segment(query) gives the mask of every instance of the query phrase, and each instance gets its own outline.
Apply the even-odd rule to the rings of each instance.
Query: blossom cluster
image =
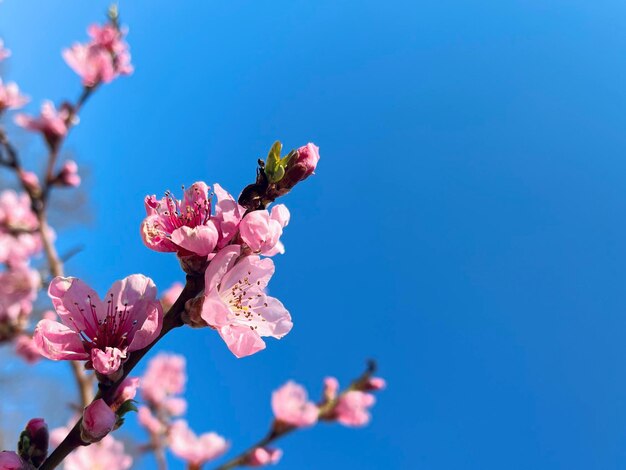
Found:
[[[282,144],[275,142],[265,161],[259,159],[256,180],[244,188],[237,199],[220,185],[197,181],[182,192],[181,200],[168,190],[163,197],[148,195],[143,202],[146,214],[138,230],[146,247],[157,252],[175,253],[186,276],[186,284],[177,283],[158,296],[156,284],[145,274],[132,274],[114,282],[102,297],[83,280],[63,274],[63,261],[55,251],[55,233],[48,225],[46,214],[51,190],[57,187],[77,187],[81,181],[75,161],[59,161],[59,151],[86,100],[99,87],[133,71],[125,29],[120,26],[116,8],[112,8],[107,23],[88,27],[89,40],[64,50],[62,56],[81,79],[82,92],[76,103],[44,101],[38,115],[19,113],[13,119],[17,125],[42,137],[48,149],[48,161],[43,176],[24,168],[4,129],[0,126],[0,165],[13,172],[22,190],[3,190],[0,194],[0,343],[14,341],[16,352],[31,364],[42,357],[56,361],[71,361],[82,403],[73,407],[75,423],[49,430],[41,417],[29,421],[19,439],[16,451],[0,451],[0,469],[52,469],[62,463],[66,470],[88,470],[98,468],[125,470],[133,466],[133,451],[111,435],[134,410],[150,441],[139,450],[151,451],[162,460],[166,448],[194,470],[224,455],[232,444],[216,432],[194,433],[185,417],[188,407],[184,394],[187,382],[185,355],[161,353],[153,357],[141,379],[129,375],[141,358],[167,333],[181,326],[214,330],[238,359],[266,349],[265,337],[282,338],[293,329],[292,316],[280,300],[266,293],[275,269],[273,257],[286,252],[282,237],[292,215],[285,205],[274,203],[315,172],[320,158],[317,145],[309,143],[281,156]],[[223,468],[271,465],[280,461],[283,452],[270,444],[287,433],[323,422],[333,422],[352,427],[368,424],[375,399],[373,393],[385,387],[385,380],[373,376],[373,366],[342,391],[336,378],[326,377],[321,398],[313,403],[304,387],[290,380],[271,395],[271,406],[274,416],[268,437],[224,464]],[[0,80],[0,114],[24,107],[29,101],[15,83]],[[44,289],[54,309],[41,312],[33,332],[28,330],[38,293]],[[35,270],[35,259],[45,253],[46,266]],[[11,55],[0,39],[0,62]],[[49,455],[49,445],[57,448]]]

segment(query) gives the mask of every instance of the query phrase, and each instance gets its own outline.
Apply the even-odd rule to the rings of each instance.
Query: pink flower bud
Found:
[[[334,377],[326,377],[324,380],[324,396],[327,401],[335,400],[339,387],[338,380]]]
[[[81,426],[81,436],[85,442],[96,442],[100,440],[112,431],[117,421],[117,416],[113,411],[106,403],[103,399],[98,399],[85,408],[83,414],[83,418]]]
[[[39,191],[40,187],[39,180],[36,174],[32,172],[20,170],[19,175],[20,180],[25,187],[32,191]]]
[[[76,163],[72,160],[67,160],[63,165],[57,177],[60,184],[64,186],[73,187],[77,187],[81,184],[81,179],[78,173],[78,167]]]
[[[252,451],[247,460],[246,464],[250,466],[263,466],[278,463],[282,456],[282,450],[278,449],[274,449],[263,447],[257,447]]]
[[[272,408],[275,416],[278,421],[297,427],[303,427],[310,426],[316,423],[318,419],[319,411],[316,405],[308,400],[307,392],[303,387],[290,380],[284,385],[272,394]]]
[[[49,440],[49,434],[47,425],[42,418],[36,418],[29,421],[24,431],[21,433],[18,445],[18,450],[20,457],[26,461],[32,463],[35,467],[39,467],[47,457]]]
[[[383,390],[386,386],[386,382],[383,378],[377,377],[372,377],[367,380],[365,391],[376,391]]]
[[[290,189],[299,182],[304,180],[314,173],[320,157],[319,154],[319,147],[309,142],[306,146],[300,147],[287,163],[285,170],[285,174],[278,184],[281,188]]]

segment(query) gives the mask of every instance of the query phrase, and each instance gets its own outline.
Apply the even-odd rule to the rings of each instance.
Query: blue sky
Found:
[[[332,373],[345,382],[360,372],[365,358],[375,357],[390,388],[379,396],[370,427],[354,430],[325,425],[288,437],[282,444],[284,469],[459,469],[617,469],[626,467],[626,380],[624,372],[626,325],[626,183],[626,35],[626,8],[620,1],[429,1],[242,0],[191,2],[123,2],[120,6],[137,73],[100,90],[84,111],[65,149],[86,167],[91,223],[66,226],[61,235],[62,250],[82,243],[86,249],[66,266],[69,274],[81,277],[104,292],[113,281],[135,271],[150,275],[162,289],[182,277],[174,257],[147,251],[138,234],[145,196],[203,179],[237,192],[254,177],[254,161],[278,138],[290,149],[312,140],[320,146],[322,159],[316,175],[283,200],[293,212],[284,240],[288,253],[278,259],[271,290],[291,311],[296,325],[291,334],[254,357],[237,361],[211,330],[177,331],[158,348],[188,356],[190,422],[197,431],[217,430],[241,450],[263,434],[271,418],[269,400],[272,389],[293,377],[317,396],[324,376]],[[85,26],[101,19],[107,2],[7,0],[0,5],[0,33],[14,54],[4,73],[33,97],[32,111],[44,97],[58,100],[78,94],[78,80],[60,59],[60,49],[85,37]],[[41,152],[39,141],[17,135],[34,160]],[[41,365],[42,374],[65,374],[63,366]]]

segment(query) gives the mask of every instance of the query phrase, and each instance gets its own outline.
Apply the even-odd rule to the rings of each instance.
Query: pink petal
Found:
[[[161,331],[162,327],[163,315],[161,303],[157,301],[153,301],[147,307],[148,313],[143,323],[138,330],[136,330],[128,348],[130,352],[141,349],[149,345],[157,338]]]
[[[205,272],[205,292],[209,293],[217,287],[221,283],[222,279],[232,266],[240,254],[240,245],[230,245],[218,252],[209,264]]]
[[[251,355],[261,350],[265,349],[266,345],[259,335],[252,330],[248,326],[238,325],[233,325],[231,326],[225,326],[219,329],[218,331],[220,335],[234,355],[239,358]]]
[[[101,374],[108,375],[112,374],[118,371],[121,365],[122,359],[125,359],[126,356],[123,352],[116,348],[107,347],[105,351],[95,348],[91,350],[91,359],[94,369]]]
[[[266,287],[274,272],[274,263],[270,258],[260,259],[258,255],[244,257],[223,277],[220,288],[220,292],[229,289],[235,284],[247,278],[249,284],[256,285],[260,290]]]
[[[95,306],[97,312],[102,315],[106,314],[106,309],[102,307],[98,294],[85,283],[79,279],[71,277],[55,277],[49,285],[48,293],[56,310],[64,324],[77,331],[86,330],[95,331],[97,328],[97,320],[101,318],[92,315],[90,303]]]
[[[85,350],[79,335],[75,331],[56,321],[45,319],[39,322],[34,332],[33,341],[43,356],[53,360],[85,360],[89,358],[88,354]]]
[[[213,251],[216,246],[219,237],[217,229],[212,223],[208,225],[200,225],[194,228],[183,226],[173,231],[171,237],[172,242],[185,249],[200,256],[207,256]]]
[[[222,327],[231,324],[230,315],[231,313],[228,307],[216,293],[213,293],[205,297],[202,305],[201,318],[213,327]]]

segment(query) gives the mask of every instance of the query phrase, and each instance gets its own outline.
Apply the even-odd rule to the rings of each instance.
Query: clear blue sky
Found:
[[[290,148],[312,141],[320,145],[322,158],[317,175],[284,200],[294,215],[284,238],[288,253],[278,259],[271,291],[290,308],[296,324],[291,334],[250,359],[236,360],[210,330],[178,331],[159,348],[189,356],[191,424],[198,431],[216,430],[231,440],[236,451],[261,436],[271,418],[270,392],[290,377],[306,385],[316,397],[326,373],[346,381],[359,372],[365,358],[376,357],[390,388],[379,396],[371,426],[360,430],[320,426],[285,439],[283,469],[617,469],[626,467],[626,39],[626,6],[618,1],[404,0],[391,1],[213,0],[198,2],[121,2],[122,19],[128,25],[136,73],[100,90],[85,110],[66,147],[88,168],[92,225],[64,229],[62,247],[83,243],[86,249],[66,266],[103,292],[111,282],[137,270],[153,277],[161,288],[182,277],[174,257],[147,251],[138,235],[143,196],[203,179],[236,192],[253,178],[254,163],[278,137]],[[6,71],[35,101],[76,96],[79,81],[59,57],[61,48],[85,37],[85,26],[102,17],[106,1],[7,0],[0,5],[0,34],[14,53]],[[23,138],[35,156],[40,143]]]

